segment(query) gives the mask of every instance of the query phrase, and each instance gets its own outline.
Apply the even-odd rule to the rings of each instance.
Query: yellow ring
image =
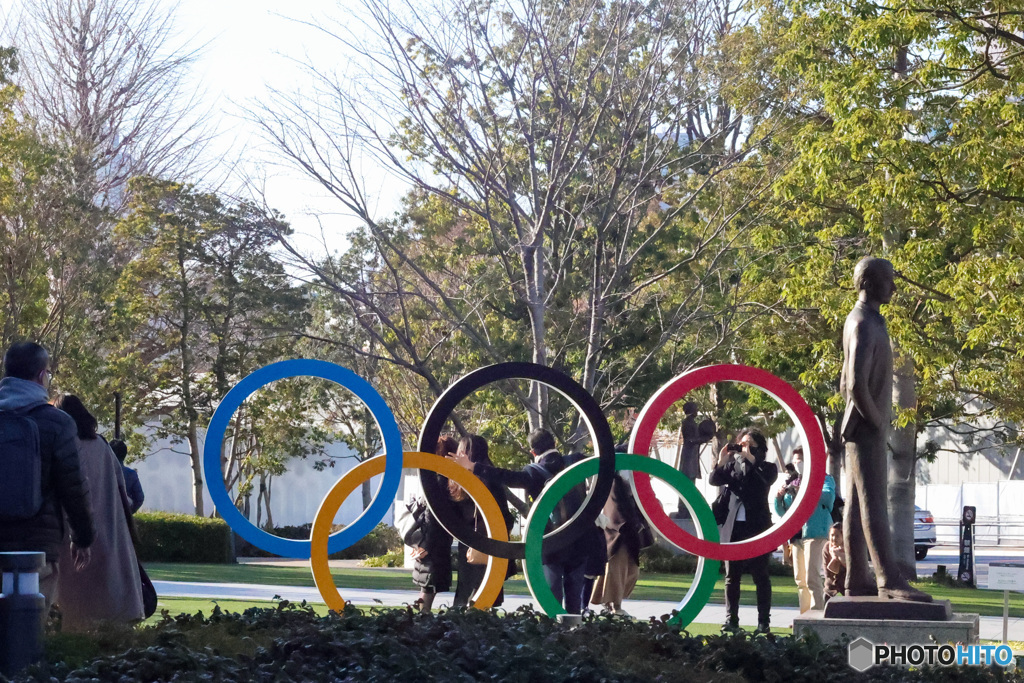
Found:
[[[315,517],[311,532],[311,548],[310,565],[315,583],[328,608],[340,614],[347,604],[340,594],[330,573],[328,561],[328,541],[332,522],[341,505],[354,490],[365,481],[384,472],[385,456],[381,455],[362,462],[347,473],[332,487],[323,500]],[[508,534],[502,512],[494,497],[480,479],[464,468],[450,460],[430,453],[420,452],[403,452],[403,467],[429,470],[455,481],[463,488],[481,511],[489,536],[495,540],[508,541]],[[490,609],[501,590],[506,576],[508,560],[489,556],[485,574],[473,602],[473,608]]]

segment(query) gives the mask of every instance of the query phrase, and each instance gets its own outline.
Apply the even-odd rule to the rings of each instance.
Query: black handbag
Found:
[[[158,595],[152,582],[142,565],[138,563],[145,617],[148,618],[156,612],[158,600]]]
[[[725,524],[728,518],[732,493],[727,487],[723,489],[712,503],[711,508],[717,525],[721,526]]]
[[[639,545],[640,549],[647,548],[655,544],[655,538],[652,531],[646,521],[641,518],[637,520],[636,525],[637,534],[639,541]]]

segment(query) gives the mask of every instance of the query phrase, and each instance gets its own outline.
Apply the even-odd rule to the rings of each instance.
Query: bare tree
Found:
[[[120,209],[127,180],[133,176],[196,177],[192,166],[208,137],[202,126],[196,90],[188,83],[189,70],[198,52],[184,43],[177,45],[174,24],[176,5],[150,0],[24,0],[24,15],[15,35],[23,67],[21,77],[27,109],[48,133],[67,145],[74,154],[76,175],[84,193],[102,207]]]
[[[313,63],[306,66],[317,87],[311,96],[276,91],[253,115],[285,160],[314,178],[366,227],[361,246],[370,256],[349,269],[285,242],[286,249],[306,271],[345,300],[374,342],[374,353],[421,376],[435,393],[444,386],[432,358],[444,338],[421,339],[428,320],[442,323],[485,360],[498,361],[519,353],[537,363],[567,368],[608,408],[633,403],[638,380],[658,365],[663,372],[706,360],[744,318],[764,311],[743,301],[726,271],[737,266],[736,238],[778,170],[767,166],[745,177],[745,197],[723,191],[720,179],[755,150],[765,132],[728,106],[720,53],[721,41],[743,16],[730,4],[678,0],[669,3],[527,0],[523,2],[456,2],[428,8],[409,0],[397,8],[366,0],[363,21],[316,26],[337,41],[363,70],[344,78]],[[412,187],[403,216],[387,221],[376,216],[359,167],[369,158]],[[534,383],[525,399],[532,426],[546,424],[548,400],[543,387]],[[521,350],[506,337],[518,325],[527,341]],[[685,335],[704,347],[679,343]]]

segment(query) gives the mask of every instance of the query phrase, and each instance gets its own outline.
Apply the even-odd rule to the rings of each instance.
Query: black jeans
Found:
[[[726,561],[725,600],[729,620],[735,622],[738,618],[741,576],[748,572],[752,577],[755,585],[759,624],[769,624],[772,591],[768,568],[770,553],[744,560]],[[758,534],[747,527],[745,522],[739,521],[735,523],[731,540],[735,541],[744,540]]]
[[[575,557],[566,560],[558,561],[543,565],[545,577],[556,599],[561,603],[564,596],[564,606],[567,613],[572,614],[581,614],[583,609],[589,602],[589,594],[584,599],[585,582],[586,558]]]

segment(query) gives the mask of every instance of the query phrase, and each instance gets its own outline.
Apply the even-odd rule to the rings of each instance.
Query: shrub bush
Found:
[[[350,607],[341,615],[318,617],[308,607],[282,603],[275,609],[251,609],[242,614],[225,614],[217,608],[210,614],[167,616],[153,628],[99,634],[90,642],[48,642],[48,662],[27,669],[13,680],[24,682],[213,680],[218,681],[625,681],[755,681],[797,683],[840,680],[846,683],[910,681],[1021,681],[1021,676],[978,666],[903,668],[877,665],[860,674],[849,667],[846,647],[821,644],[818,640],[744,634],[697,637],[680,631],[662,620],[636,621],[619,617],[587,616],[579,627],[568,628],[526,607],[511,613],[451,610],[422,615],[411,609],[372,609],[366,612]]]
[[[402,567],[404,563],[404,550],[393,550],[381,555],[368,557],[363,560],[362,565],[368,567]]]
[[[229,563],[233,562],[230,547],[230,527],[222,520],[177,513],[157,512],[140,512],[134,516],[139,540],[136,550],[141,562],[151,562]]]
[[[380,556],[396,551],[401,551],[402,545],[397,529],[385,523],[380,523],[371,532],[348,548],[330,555],[330,559],[362,559]],[[290,539],[309,540],[312,523],[299,526],[291,526],[275,527],[271,532],[278,536]],[[244,539],[236,536],[236,556],[241,557],[277,557],[253,545]],[[342,528],[340,524],[332,527],[332,533]]]
[[[692,574],[696,572],[697,557],[689,554],[682,554],[676,555],[666,548],[657,545],[642,549],[640,556],[640,571],[651,572]],[[785,565],[771,557],[769,564],[769,574],[777,576],[792,576],[792,568]],[[720,571],[724,571],[724,562]]]

